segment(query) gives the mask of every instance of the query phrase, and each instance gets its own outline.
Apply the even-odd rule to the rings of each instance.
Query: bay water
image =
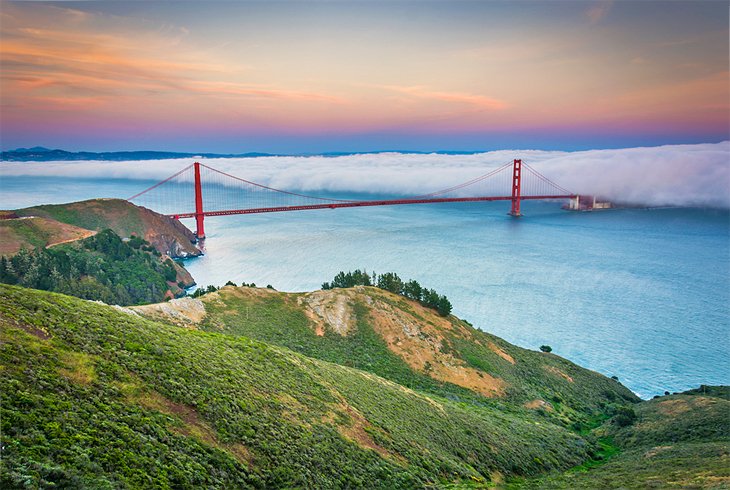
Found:
[[[392,206],[206,218],[205,256],[185,261],[198,285],[250,282],[284,291],[314,290],[341,270],[365,269],[379,273],[393,271],[448,296],[456,314],[480,328],[525,348],[536,349],[549,344],[555,353],[608,376],[614,376],[643,398],[707,384],[730,384],[730,214],[729,210],[686,208],[621,209],[581,213],[563,211],[559,202],[523,202],[523,219],[508,217],[508,202]],[[128,197],[153,182],[113,178],[76,178],[4,175],[0,183],[0,208],[7,209],[101,197]],[[352,199],[388,198],[390,195],[337,194]]]

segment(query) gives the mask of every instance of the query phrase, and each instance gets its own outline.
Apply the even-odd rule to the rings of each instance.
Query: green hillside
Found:
[[[478,332],[454,317],[444,318],[377,289],[363,288],[288,295],[265,289],[228,287],[199,299],[188,298],[126,310],[47,292],[0,284],[0,488],[530,488],[638,488],[657,487],[728,488],[728,388],[711,387],[639,403],[620,384],[553,355],[519,349],[498,338]],[[388,319],[413,338],[394,349]],[[279,334],[278,346],[242,336],[243,328],[259,336]],[[442,356],[430,355],[427,345],[442,347],[447,339],[450,346]],[[138,314],[177,319],[178,325],[147,319]],[[486,381],[470,385],[476,364]],[[432,364],[417,370],[414,359],[426,356]],[[443,381],[448,362],[453,369],[451,381]],[[461,358],[471,341],[471,360]],[[311,357],[282,346],[287,343]],[[441,328],[449,331],[434,341]]]
[[[194,326],[205,330],[243,336],[282,346],[312,357],[368,371],[407,387],[457,401],[480,405],[515,405],[525,407],[554,422],[577,429],[594,424],[621,405],[640,401],[632,392],[616,381],[581,367],[556,355],[523,349],[475,328],[453,316],[443,318],[435,311],[416,302],[374,287],[361,287],[304,293],[283,293],[268,289],[226,287],[200,297],[201,314]],[[141,307],[140,313],[156,318],[176,319],[162,313],[174,311],[178,302],[174,301],[163,308]]]
[[[589,470],[584,466],[571,471],[533,480],[514,482],[512,488],[559,489],[634,488],[730,488],[730,387],[703,387],[698,389],[675,395],[666,396],[643,402],[635,407],[636,419],[633,424],[623,426],[611,423],[598,430],[618,454],[607,462]]]
[[[593,446],[586,439],[525,409],[464,404],[437,397],[429,397],[366,372],[310,358],[286,349],[227,334],[201,332],[154,322],[108,307],[57,294],[0,285],[0,325],[2,329],[2,484],[6,489],[55,483],[73,487],[218,487],[311,487],[380,486],[384,488],[417,487],[454,482],[474,483],[500,479],[506,475],[534,475],[579,464],[591,455]]]

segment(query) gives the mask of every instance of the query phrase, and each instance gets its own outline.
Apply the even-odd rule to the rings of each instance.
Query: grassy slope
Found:
[[[161,253],[173,256],[188,254],[197,256],[200,252],[190,241],[195,239],[193,233],[176,221],[120,199],[94,199],[65,204],[36,206],[15,211],[18,216],[40,216],[90,230],[99,231],[108,228],[114,230],[120,237],[128,237],[134,234],[151,242]]]
[[[578,436],[525,410],[508,411],[430,398],[363,371],[308,358],[292,351],[241,337],[196,331],[149,321],[111,308],[61,295],[0,285],[2,428],[3,455],[0,482],[6,488],[57,482],[73,487],[190,487],[293,486],[326,487],[351,486],[414,487],[434,483],[483,481],[500,475],[533,474],[573,466],[588,457],[591,447]]]
[[[505,399],[512,404],[522,404],[542,399],[537,411],[542,415],[566,425],[588,423],[590,419],[606,413],[612,405],[639,401],[630,391],[615,381],[580,367],[558,356],[519,348],[499,338],[476,329],[452,316],[446,321],[434,312],[411,301],[376,288],[360,288],[345,290],[333,290],[332,294],[348,293],[353,304],[356,328],[345,337],[326,327],[320,336],[316,334],[312,319],[306,315],[301,295],[258,290],[225,288],[218,292],[203,296],[207,315],[202,327],[212,331],[223,331],[283,346],[312,357],[369,371],[403,385],[455,400],[482,404],[495,402],[462,387],[433,378],[434,363],[456,364],[502,380],[507,384],[503,396],[498,398],[496,404]],[[400,322],[414,330],[423,326],[413,337],[409,349],[420,349],[425,356],[436,351],[437,356],[428,367],[416,369],[403,360],[408,353],[397,354],[374,328],[374,318],[386,305],[392,305]],[[511,357],[515,364],[509,361],[504,357]]]
[[[730,387],[710,387],[706,390],[695,390],[681,394],[666,396],[643,402],[636,406],[637,420],[633,425],[621,428],[609,423],[599,430],[610,441],[621,452],[604,464],[586,471],[573,471],[514,484],[514,488],[566,489],[629,488],[730,488],[730,402],[728,398]]]
[[[37,218],[14,219],[0,219],[0,255],[11,255],[17,253],[21,248],[32,249],[80,239],[92,235],[92,231],[46,218],[36,217]]]

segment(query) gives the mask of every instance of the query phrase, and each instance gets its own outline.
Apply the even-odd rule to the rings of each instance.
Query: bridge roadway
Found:
[[[254,208],[233,210],[215,211],[205,211],[201,214],[206,217],[213,216],[225,216],[241,214],[248,214],[293,211],[324,209],[330,209],[375,206],[456,202],[504,201],[509,201],[513,200],[513,196],[486,196],[482,197],[446,198],[412,199],[382,200],[342,202],[323,204]],[[532,200],[565,199],[576,198],[575,194],[567,194],[565,195],[519,196],[519,200]],[[200,215],[194,212],[187,213],[171,214],[167,216],[176,219],[189,218],[193,218]]]

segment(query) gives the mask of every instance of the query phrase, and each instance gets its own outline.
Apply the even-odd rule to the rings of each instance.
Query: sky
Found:
[[[119,2],[0,2],[0,145],[5,149],[38,145],[75,151],[154,150],[165,151],[311,153],[334,151],[543,149],[568,151],[671,144],[714,143],[730,139],[730,103],[728,3],[724,1],[627,1],[533,2],[461,1]]]

